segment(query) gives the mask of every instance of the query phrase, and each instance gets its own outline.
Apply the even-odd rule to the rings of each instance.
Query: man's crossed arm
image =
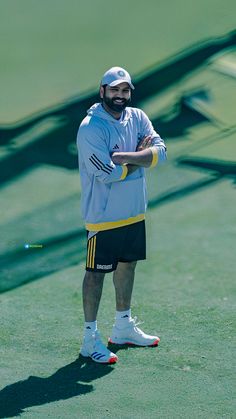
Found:
[[[116,164],[117,164],[121,165],[126,164],[128,169],[128,174],[132,173],[140,167],[150,167],[152,163],[153,159],[153,153],[151,149],[149,148],[153,145],[152,144],[151,136],[147,136],[142,139],[139,144],[136,151],[134,152],[116,152],[112,154],[112,161]]]

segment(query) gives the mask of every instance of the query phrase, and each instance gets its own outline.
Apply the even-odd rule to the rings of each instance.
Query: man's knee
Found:
[[[98,272],[86,271],[85,275],[84,280],[90,282],[98,282],[103,280],[105,275],[105,273]]]
[[[121,270],[125,272],[134,272],[136,267],[137,261],[133,261],[131,262],[119,262],[117,267],[117,271],[118,270],[122,271]]]

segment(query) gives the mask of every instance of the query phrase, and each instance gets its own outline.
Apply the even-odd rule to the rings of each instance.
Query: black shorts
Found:
[[[113,272],[117,267],[118,262],[129,262],[146,259],[146,244],[145,221],[141,221],[130,225],[113,229],[102,231],[92,234],[92,232],[87,232],[88,239],[87,244],[87,250],[86,269],[87,271],[102,272]]]

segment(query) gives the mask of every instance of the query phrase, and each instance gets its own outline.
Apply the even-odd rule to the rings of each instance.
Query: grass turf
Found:
[[[145,323],[141,326],[147,331],[158,333],[162,337],[159,349],[122,348],[118,351],[119,363],[113,367],[96,365],[89,361],[72,364],[78,357],[83,321],[82,309],[80,303],[83,266],[70,268],[1,296],[2,329],[1,362],[2,371],[1,376],[3,390],[0,394],[1,412],[8,406],[5,412],[12,412],[15,416],[22,410],[26,411],[22,417],[49,417],[66,418],[77,417],[100,418],[107,417],[130,418],[134,417],[187,418],[212,418],[233,417],[233,282],[235,267],[233,253],[228,250],[233,247],[235,218],[234,205],[227,205],[223,214],[218,204],[220,200],[228,203],[232,198],[231,182],[227,180],[191,196],[151,211],[148,216],[149,247],[149,261],[141,263],[138,269],[133,301],[133,312]],[[114,310],[112,300],[113,290],[111,276],[107,276],[99,317],[100,326],[104,337],[108,336],[112,325]]]
[[[205,138],[218,130],[211,125],[203,124],[191,129],[181,138],[172,138],[168,143],[170,164],[148,175],[149,193],[151,203],[147,218],[148,242],[148,261],[138,265],[133,301],[133,313],[145,322],[141,326],[145,331],[160,334],[161,340],[160,347],[151,349],[123,348],[117,351],[120,362],[114,366],[101,366],[77,357],[82,339],[83,317],[81,302],[81,287],[83,275],[83,263],[66,268],[63,258],[75,263],[77,242],[67,242],[64,249],[58,245],[46,248],[46,259],[35,256],[29,268],[29,261],[22,260],[21,268],[14,259],[7,273],[2,271],[2,281],[22,277],[36,268],[43,272],[40,279],[0,295],[1,323],[1,370],[0,417],[47,418],[168,418],[235,418],[233,360],[235,249],[235,176],[222,177],[206,187],[187,189],[176,196],[171,192],[214,177],[211,171],[201,171],[177,165],[174,157],[186,156],[235,161],[235,135],[212,142],[206,147]],[[210,2],[204,10],[202,4],[184,5],[186,25],[182,25],[183,16],[176,13],[182,2],[170,6],[160,2],[158,10],[158,26],[156,13],[149,13],[149,31],[143,31],[144,9],[135,2],[129,2],[128,16],[134,13],[137,28],[133,37],[133,25],[128,27],[129,48],[124,49],[124,45],[115,34],[110,12],[98,7],[102,17],[109,21],[109,37],[101,29],[101,24],[95,12],[91,18],[90,5],[84,5],[84,15],[90,15],[93,30],[87,34],[87,23],[82,12],[78,17],[67,8],[65,17],[62,1],[54,14],[55,2],[43,6],[26,1],[14,6],[26,8],[12,14],[10,23],[3,15],[8,15],[13,3],[5,2],[2,17],[1,31],[7,35],[9,44],[18,53],[11,56],[7,43],[2,43],[1,56],[6,65],[1,70],[1,90],[4,97],[15,97],[14,103],[6,100],[1,111],[1,122],[12,121],[64,98],[97,85],[96,81],[107,66],[113,65],[114,53],[134,74],[199,40],[216,36],[233,28],[235,14],[231,12],[234,3],[230,1],[227,10],[217,1]],[[30,170],[1,189],[3,215],[1,219],[2,251],[13,250],[29,241],[53,237],[82,227],[78,212],[77,175],[55,167],[41,166]],[[114,292],[110,274],[106,280],[99,315],[100,328],[105,339],[109,336],[114,316]],[[48,275],[43,271],[45,263],[61,267],[58,272]],[[58,42],[58,31],[63,27],[74,29],[63,33],[63,42]],[[78,243],[78,260],[84,257],[84,242]],[[142,54],[142,61],[139,54],[130,53],[138,44]],[[91,65],[91,57],[99,57],[98,66]],[[156,6],[156,2],[150,2],[146,12]],[[162,202],[156,200],[157,196],[167,196]],[[183,88],[180,84],[179,90],[173,90],[174,97]],[[78,10],[75,2],[70,1],[74,11]],[[40,37],[42,20],[45,28]],[[224,104],[221,96],[219,111]]]

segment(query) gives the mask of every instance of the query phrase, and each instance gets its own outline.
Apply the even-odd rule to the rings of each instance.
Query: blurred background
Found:
[[[85,238],[80,212],[80,189],[75,142],[78,127],[89,106],[98,100],[98,88],[102,74],[110,67],[116,65],[125,67],[132,75],[136,88],[133,97],[133,105],[140,107],[149,115],[156,129],[167,143],[169,160],[167,165],[151,173],[147,172],[150,204],[150,224],[158,218],[158,207],[178,200],[184,206],[189,196],[195,192],[221,183],[223,178],[230,187],[230,195],[235,193],[236,153],[235,139],[236,133],[236,59],[235,4],[234,0],[199,2],[148,0],[144,3],[122,0],[115,6],[106,0],[94,2],[70,0],[64,1],[2,0],[0,6],[0,87],[1,91],[0,120],[1,244],[1,269],[0,290],[5,291],[64,268],[83,261],[85,256]],[[218,203],[221,208],[232,208],[230,197]],[[151,250],[154,243],[151,230],[149,244]],[[27,245],[40,245],[37,249]]]
[[[33,417],[78,418],[78,412],[84,417],[157,418],[162,418],[235,418],[233,358],[235,329],[236,163],[236,0],[187,1],[183,0],[110,1],[60,0],[0,0],[0,7],[0,228],[1,388],[0,395],[0,417]],[[83,327],[81,292],[84,269],[86,242],[84,227],[80,211],[80,187],[76,145],[77,130],[90,105],[99,100],[98,89],[101,77],[108,68],[116,65],[124,67],[131,73],[135,87],[132,103],[146,112],[167,144],[168,163],[147,172],[149,207],[147,214],[147,260],[138,264],[133,300],[133,312],[146,323],[144,328],[161,337],[160,349],[152,352],[152,363],[146,351],[131,349],[119,351],[120,361],[115,368],[95,365],[78,359]],[[109,335],[114,313],[114,289],[109,275],[105,283],[99,321],[104,338]]]

